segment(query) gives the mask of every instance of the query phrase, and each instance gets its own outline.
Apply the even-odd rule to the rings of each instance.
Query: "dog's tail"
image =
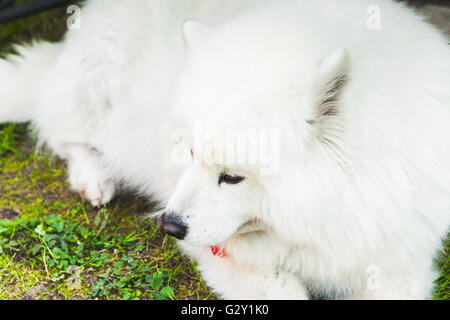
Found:
[[[32,109],[34,88],[46,69],[51,65],[60,51],[60,45],[54,43],[41,42],[26,46],[15,46],[14,48],[18,55],[10,55],[5,59],[0,59],[0,123],[7,122],[24,122],[32,120],[33,111]]]

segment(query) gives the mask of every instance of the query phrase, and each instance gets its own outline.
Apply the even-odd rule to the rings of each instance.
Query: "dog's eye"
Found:
[[[226,173],[221,173],[218,181],[219,187],[221,184],[222,183],[233,184],[237,184],[241,182],[245,179],[244,177],[230,174]]]

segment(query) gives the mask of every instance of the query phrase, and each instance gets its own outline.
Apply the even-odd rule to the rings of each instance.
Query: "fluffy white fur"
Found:
[[[134,0],[97,0],[88,2],[82,12],[81,30],[71,30],[61,44],[40,43],[29,47],[18,47],[19,55],[0,61],[0,121],[32,121],[38,129],[40,138],[54,154],[68,160],[71,186],[96,206],[110,201],[119,183],[139,190],[143,195],[152,196],[188,226],[187,236],[179,245],[198,262],[205,281],[224,298],[275,298],[304,299],[313,297],[370,299],[403,298],[421,299],[430,297],[436,276],[433,259],[449,229],[450,215],[450,53],[446,38],[411,9],[388,0],[285,0],[232,0]],[[279,170],[275,175],[261,175],[258,165],[174,164],[171,155],[174,145],[171,133],[180,128],[191,130],[198,120],[211,130],[238,128],[276,129],[280,131]],[[367,7],[377,5],[381,11],[381,30],[367,29]],[[237,185],[218,184],[218,175],[225,169],[246,179]],[[205,247],[218,244],[225,249],[227,258],[215,257]],[[194,160],[199,156],[195,141],[191,141]]]

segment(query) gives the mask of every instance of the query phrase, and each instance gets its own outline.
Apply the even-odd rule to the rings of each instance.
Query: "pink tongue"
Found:
[[[219,246],[210,246],[211,253],[215,256],[217,256],[222,258],[227,257],[227,255],[224,249]]]

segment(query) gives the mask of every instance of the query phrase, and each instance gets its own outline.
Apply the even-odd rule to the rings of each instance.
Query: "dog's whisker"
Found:
[[[164,209],[161,209],[156,211],[148,213],[145,214],[144,217],[145,220],[149,220],[156,219],[162,216],[164,212]]]

